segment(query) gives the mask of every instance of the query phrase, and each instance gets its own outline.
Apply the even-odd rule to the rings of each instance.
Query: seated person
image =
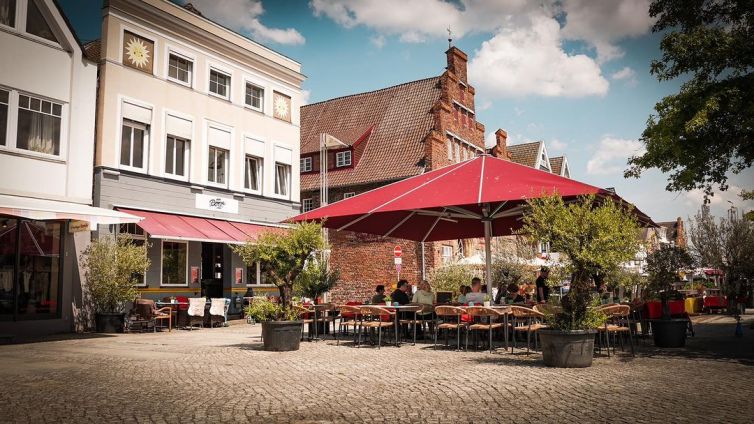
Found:
[[[469,287],[465,285],[461,285],[459,289],[459,295],[457,298],[457,302],[461,304],[465,304],[466,302],[466,294],[470,291]]]
[[[385,289],[384,285],[381,284],[376,286],[375,293],[372,297],[370,303],[375,304],[384,304],[385,302]]]
[[[481,291],[482,286],[480,277],[473,277],[471,285],[471,292],[466,294],[466,303],[473,303],[476,305],[481,305],[484,303],[486,294]]]
[[[412,303],[419,304],[423,305],[423,309],[420,315],[432,314],[433,306],[435,302],[435,296],[428,281],[422,280],[419,285],[418,289],[413,295],[412,299]]]
[[[401,279],[398,283],[395,291],[391,294],[391,298],[394,303],[396,302],[400,305],[405,305],[411,302],[408,294],[411,290],[411,286],[406,279]]]
[[[519,288],[517,284],[512,283],[507,286],[507,293],[505,297],[505,301],[507,304],[518,303],[523,303],[525,300],[523,296],[519,292]]]

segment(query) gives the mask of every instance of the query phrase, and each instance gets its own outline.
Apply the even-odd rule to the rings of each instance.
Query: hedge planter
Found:
[[[123,333],[125,322],[125,314],[121,313],[95,313],[95,328],[97,333]]]
[[[566,331],[547,329],[542,329],[539,332],[541,342],[544,364],[551,367],[568,368],[582,368],[591,366],[593,355],[596,330],[578,330]]]
[[[672,319],[668,320],[659,319],[655,320],[651,320],[652,330],[655,346],[662,348],[679,348],[685,346],[686,333],[688,322],[686,319]]]
[[[264,349],[268,351],[294,351],[299,349],[300,341],[302,334],[302,329],[303,321],[267,321],[262,323],[262,334],[264,345]]]

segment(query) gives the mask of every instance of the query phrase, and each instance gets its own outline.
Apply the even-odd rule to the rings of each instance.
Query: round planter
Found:
[[[578,330],[566,331],[547,329],[543,329],[539,331],[543,355],[544,364],[551,367],[568,368],[582,368],[591,366],[593,355],[596,330]]]
[[[264,344],[264,349],[268,351],[291,351],[298,350],[302,333],[302,321],[268,321],[262,323],[262,333]]]
[[[125,314],[121,313],[95,313],[95,328],[97,333],[122,333],[124,328],[125,318]]]
[[[651,320],[652,330],[655,346],[662,348],[677,348],[685,346],[687,324],[687,320],[683,319],[674,319],[666,320],[659,319],[655,320]]]

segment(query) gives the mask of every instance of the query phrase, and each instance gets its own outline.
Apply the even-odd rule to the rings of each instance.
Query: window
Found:
[[[290,165],[279,163],[275,163],[275,194],[285,196],[289,196],[290,177],[291,169]]]
[[[442,255],[442,261],[445,265],[446,264],[450,262],[452,258],[452,246],[442,246],[441,257]]]
[[[183,84],[191,86],[193,65],[192,61],[181,56],[172,53],[169,55],[168,74],[168,78],[174,80]]]
[[[302,199],[302,212],[307,212],[314,209],[313,203],[313,199],[312,198]]]
[[[223,73],[214,69],[210,69],[210,78],[209,91],[223,98],[230,99],[230,85],[231,79],[230,75]]]
[[[312,157],[302,157],[304,158],[300,158],[300,172],[308,172],[312,171],[313,167],[313,162]]]
[[[247,275],[247,286],[256,285],[260,285],[267,284],[269,272],[269,266],[264,263],[257,262],[257,263],[246,267]]]
[[[210,146],[209,149],[208,172],[208,181],[217,184],[226,184],[226,180],[228,156],[228,151],[215,147]]]
[[[539,245],[539,253],[545,254],[550,252],[550,243],[548,242],[540,242]]]
[[[61,255],[64,224],[60,222],[21,220],[9,218],[0,218],[0,261],[0,296],[3,300],[0,304],[0,320],[15,319],[19,320],[58,317],[61,309],[61,287],[64,263]]]
[[[9,92],[4,90],[0,90],[0,145],[6,145],[6,137],[8,116],[9,102]],[[2,13],[2,3],[0,3],[0,16]]]
[[[244,187],[249,190],[259,191],[261,186],[260,182],[260,178],[262,165],[262,159],[257,157],[247,155],[245,159],[245,170]]]
[[[162,275],[161,285],[188,285],[187,272],[187,261],[188,245],[186,242],[162,241],[161,270],[161,277]]]
[[[343,194],[343,199],[348,199],[346,198],[354,197],[356,193],[354,192],[347,192]]]
[[[12,27],[15,26],[16,0],[0,0],[0,24]]]
[[[454,154],[455,160],[456,162],[460,162],[460,142],[456,142],[455,145],[455,156]]]
[[[138,169],[145,169],[147,127],[146,125],[125,119],[124,118],[122,126],[122,134],[120,158],[120,165]]]
[[[447,158],[452,161],[453,157],[453,141],[452,137],[448,135],[446,139],[447,149]]]
[[[168,135],[166,142],[166,154],[165,173],[182,177],[187,177],[187,167],[189,148],[189,144],[188,140],[183,139]]]
[[[28,4],[26,27],[26,32],[28,33],[57,43],[58,42],[49,25],[42,14],[37,4],[37,0],[32,0],[28,2]]]
[[[32,151],[48,154],[59,155],[60,151],[60,133],[62,109],[62,105],[43,100],[25,95],[20,95],[19,100],[17,148]]]
[[[251,107],[256,110],[261,111],[263,110],[264,89],[260,87],[250,83],[246,83],[245,98],[245,104]]]
[[[336,167],[343,167],[350,166],[352,163],[352,156],[351,151],[343,151],[341,152],[337,152],[336,155]]]

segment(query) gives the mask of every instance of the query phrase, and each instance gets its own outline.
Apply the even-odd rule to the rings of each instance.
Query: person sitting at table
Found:
[[[523,303],[525,300],[523,296],[519,292],[519,286],[515,283],[510,283],[507,288],[507,293],[505,297],[505,302],[508,304],[519,303]]]
[[[473,303],[476,305],[482,305],[485,300],[486,294],[481,291],[481,279],[477,277],[473,277],[471,285],[471,292],[466,294],[466,303]]]
[[[432,331],[433,310],[433,306],[435,302],[435,297],[427,280],[422,280],[419,284],[418,290],[413,294],[412,303],[423,305],[423,310],[417,313],[417,318],[418,318],[424,321],[429,321],[430,325],[430,331]],[[423,325],[418,329],[417,336],[423,338]]]
[[[410,303],[410,299],[408,294],[411,290],[411,286],[406,279],[401,279],[398,283],[395,291],[391,294],[391,298],[394,303],[396,302],[400,305],[404,305]]]
[[[384,304],[385,302],[385,289],[384,285],[381,284],[376,286],[375,293],[372,297],[370,303],[375,304]]]
[[[465,304],[466,302],[466,294],[470,291],[469,287],[465,285],[461,285],[459,289],[459,295],[457,298],[457,302],[461,304]]]

